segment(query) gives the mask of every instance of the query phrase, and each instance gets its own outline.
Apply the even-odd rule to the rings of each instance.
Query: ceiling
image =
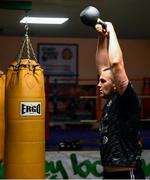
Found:
[[[39,37],[66,37],[91,38],[95,38],[96,36],[94,29],[81,23],[80,18],[80,12],[88,6],[94,6],[100,11],[101,17],[99,17],[105,21],[110,21],[114,24],[119,38],[126,39],[150,39],[150,0],[32,0],[32,10],[28,11],[28,16],[40,16],[44,17],[48,16],[57,17],[69,17],[69,21],[68,21],[62,25],[33,25],[29,24],[29,35]],[[4,9],[0,8],[0,36],[21,36],[25,34],[24,24],[20,24],[19,22],[25,15],[25,10]],[[4,1],[7,2],[7,0]]]

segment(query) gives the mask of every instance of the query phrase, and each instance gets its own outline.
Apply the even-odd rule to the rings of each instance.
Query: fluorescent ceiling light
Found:
[[[22,23],[27,23],[31,24],[29,23],[33,24],[31,23],[36,24],[62,24],[68,20],[70,18],[50,18],[36,17],[25,17],[19,22]]]

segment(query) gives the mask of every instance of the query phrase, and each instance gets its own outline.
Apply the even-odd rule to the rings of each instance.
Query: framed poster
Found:
[[[57,83],[75,83],[77,82],[78,68],[78,45],[76,44],[59,44],[39,43],[38,46],[38,59],[41,66],[44,70],[45,75],[47,75],[51,76],[50,78],[50,82],[53,83],[57,81]]]

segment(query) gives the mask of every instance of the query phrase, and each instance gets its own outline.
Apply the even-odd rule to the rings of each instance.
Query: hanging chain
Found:
[[[20,49],[19,54],[17,58],[17,62],[19,62],[22,56],[25,44],[26,40],[24,39],[23,43]]]
[[[26,33],[25,36],[26,41],[27,55],[28,61],[30,59],[30,55],[29,42],[28,30],[29,28],[27,24],[25,26]]]
[[[25,34],[25,38],[22,45],[20,49],[19,55],[18,55],[17,59],[18,63],[21,59],[24,51],[25,45],[26,47],[27,59],[30,60],[31,59],[31,55],[30,52],[31,52],[33,57],[36,62],[37,62],[37,60],[36,56],[34,52],[34,50],[31,43],[30,39],[28,35],[28,32],[29,28],[27,22],[25,26],[24,25],[26,33]]]
[[[37,61],[36,54],[35,56],[34,50],[32,46],[32,44],[29,38],[29,45],[31,49],[32,54],[36,62],[37,62]]]

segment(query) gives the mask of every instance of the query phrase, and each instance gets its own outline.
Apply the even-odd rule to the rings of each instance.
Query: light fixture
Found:
[[[70,18],[51,18],[45,17],[47,18],[43,17],[24,17],[21,21],[20,19],[20,23],[24,23],[35,24],[62,24],[68,20]]]

